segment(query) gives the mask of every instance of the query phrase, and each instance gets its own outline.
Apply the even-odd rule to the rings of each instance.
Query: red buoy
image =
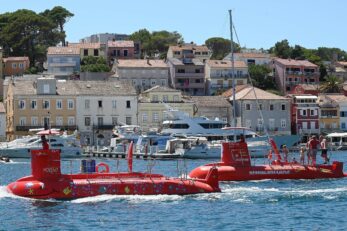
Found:
[[[32,157],[31,161],[32,175],[21,178],[7,186],[8,191],[18,196],[42,199],[54,198],[55,199],[72,199],[106,194],[127,195],[145,195],[168,194],[182,195],[189,194],[219,192],[218,177],[216,168],[211,168],[204,179],[196,180],[166,177],[162,175],[137,172],[132,172],[132,158],[128,158],[129,168],[129,172],[113,173],[109,172],[108,164],[100,163],[97,167],[98,171],[91,173],[65,174],[61,174],[60,157],[60,150],[46,149],[40,150],[31,150]],[[131,156],[132,148],[129,148],[130,152],[127,154]],[[107,171],[102,172],[101,168]],[[134,145],[131,142],[130,146]]]
[[[343,162],[334,161],[331,165],[304,165],[296,162],[290,163],[291,162],[286,163],[282,161],[275,143],[271,142],[277,159],[268,165],[251,165],[250,157],[246,142],[222,142],[222,155],[221,162],[213,163],[198,167],[191,171],[189,175],[191,178],[204,179],[212,168],[218,168],[218,179],[221,181],[244,181],[251,180],[274,179],[309,179],[332,178],[337,178],[346,177],[346,173],[343,172]]]

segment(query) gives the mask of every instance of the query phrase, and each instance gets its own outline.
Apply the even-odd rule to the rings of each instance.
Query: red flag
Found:
[[[127,155],[128,161],[128,171],[131,172],[132,172],[133,160],[133,142],[132,140],[128,147],[128,151]]]

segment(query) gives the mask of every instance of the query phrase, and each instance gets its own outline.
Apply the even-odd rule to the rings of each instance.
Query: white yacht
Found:
[[[347,132],[335,132],[327,135],[328,147],[329,150],[347,150]]]
[[[175,109],[169,108],[168,113],[172,119],[163,121],[162,128],[161,132],[175,136],[181,135],[183,136],[206,137],[208,141],[233,140],[239,140],[242,134],[250,145],[255,147],[257,145],[250,143],[253,141],[267,141],[269,137],[265,136],[260,136],[255,132],[248,128],[244,127],[228,127],[226,122],[219,120],[220,119],[211,120],[205,117],[190,117],[183,112]],[[279,135],[277,136],[270,136],[275,142],[279,147],[285,145],[289,148],[297,144],[300,140],[300,135]]]
[[[14,140],[9,142],[5,142],[0,144],[0,156],[4,157],[13,158],[30,158],[30,150],[35,149],[42,149],[42,142],[40,136],[35,135],[33,136],[28,136]],[[76,139],[76,135],[72,135],[62,134],[64,135],[49,136],[47,139],[49,144],[51,148],[56,149],[61,149],[61,158],[69,158],[80,157],[83,152],[78,139]]]

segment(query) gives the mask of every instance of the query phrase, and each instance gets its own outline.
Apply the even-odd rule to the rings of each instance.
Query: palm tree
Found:
[[[324,78],[325,80],[326,81],[322,83],[320,87],[320,91],[324,93],[340,93],[342,88],[342,80],[336,76],[334,75],[328,75]]]

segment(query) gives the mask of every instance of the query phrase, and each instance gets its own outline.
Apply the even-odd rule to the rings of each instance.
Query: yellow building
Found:
[[[138,105],[138,124],[142,127],[143,131],[148,131],[152,129],[160,129],[163,121],[169,118],[168,109],[167,107],[171,107],[178,110],[185,112],[191,116],[193,116],[194,105],[194,101],[184,99],[180,90],[177,90],[166,87],[156,86],[140,94]]]
[[[320,109],[320,114],[319,118],[320,130],[321,132],[328,133],[339,130],[340,116],[340,110],[338,102],[337,102],[341,97],[346,98],[344,95],[327,94],[323,94],[318,96],[318,102]]]
[[[105,44],[97,43],[70,43],[69,42],[68,47],[79,48],[80,50],[80,56],[81,60],[86,56],[104,57],[106,61],[106,46]]]
[[[7,139],[11,140],[19,136],[28,134],[29,129],[49,127],[67,130],[76,130],[76,90],[64,81],[60,81],[53,78],[39,78],[36,80],[11,80],[8,88],[6,102],[6,109],[7,113],[6,118],[6,129]]]

